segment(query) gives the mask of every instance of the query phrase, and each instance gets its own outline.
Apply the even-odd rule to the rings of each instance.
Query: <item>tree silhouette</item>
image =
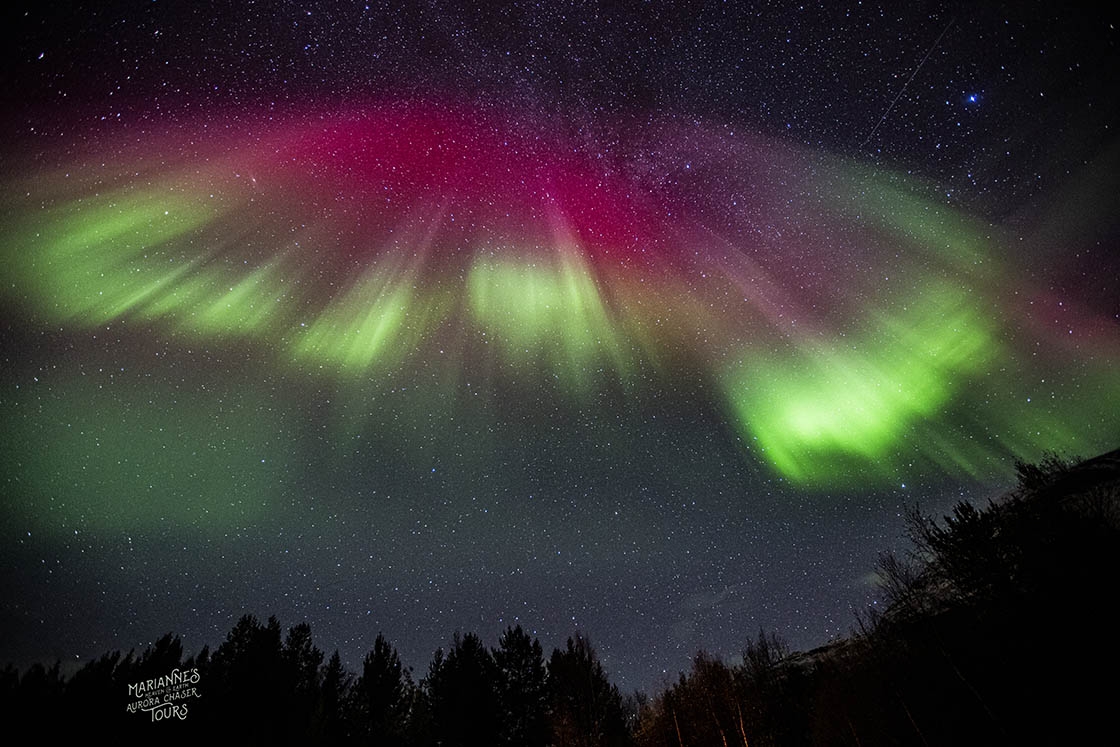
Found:
[[[140,655],[132,668],[131,676],[136,680],[152,678],[166,675],[173,670],[182,667],[183,649],[181,639],[173,633],[166,633]]]
[[[335,650],[327,664],[322,667],[320,680],[321,686],[313,733],[314,737],[323,744],[340,744],[350,736],[350,729],[348,705],[351,697],[352,677],[343,667],[338,650]]]
[[[280,625],[276,617],[270,617],[266,625],[261,625],[253,615],[244,615],[211,657],[206,677],[207,709],[214,724],[225,730],[232,740],[256,744],[285,742],[288,736],[285,719],[263,718],[261,714],[275,714],[286,704],[285,667]]]
[[[553,742],[558,747],[603,747],[625,744],[627,737],[621,694],[609,681],[592,647],[585,637],[578,635],[568,639],[565,650],[554,649],[548,665],[548,686],[552,708]]]
[[[40,663],[35,663],[25,672],[20,680],[19,691],[15,700],[13,712],[30,724],[51,724],[56,722],[57,717],[56,710],[63,697],[64,689],[64,681],[61,675],[61,664],[57,661],[49,669]]]
[[[319,696],[319,679],[323,653],[313,645],[310,626],[306,623],[301,623],[289,629],[282,651],[283,679],[287,689],[287,702],[284,715],[287,722],[287,736],[292,739],[301,736],[306,740],[312,737]]]
[[[388,642],[382,634],[378,634],[373,648],[366,656],[363,662],[362,673],[354,688],[354,694],[357,717],[362,725],[361,732],[371,743],[390,747],[403,744],[406,735],[412,684],[407,672],[402,666],[397,652]]]
[[[441,745],[456,746],[495,745],[501,740],[501,711],[497,683],[497,672],[493,658],[476,635],[469,633],[461,637],[456,633],[451,648],[445,658],[440,651],[434,658],[426,682],[427,697],[431,710],[436,742]]]
[[[542,648],[538,640],[530,638],[519,626],[507,629],[500,638],[498,646],[493,652],[498,678],[498,689],[502,721],[500,743],[511,746],[534,747],[546,745],[549,739],[548,704],[546,685],[546,672]]]

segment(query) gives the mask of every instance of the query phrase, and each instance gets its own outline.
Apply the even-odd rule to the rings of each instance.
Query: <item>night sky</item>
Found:
[[[243,613],[311,624],[316,643],[355,667],[382,631],[419,675],[455,631],[479,633],[490,646],[507,626],[520,624],[548,649],[582,630],[622,689],[658,690],[701,648],[731,658],[763,627],[805,650],[847,633],[875,595],[876,553],[904,546],[902,510],[913,503],[938,514],[963,497],[984,502],[1013,484],[1012,461],[1052,450],[1087,457],[1120,446],[1120,263],[1116,17],[1047,3],[947,4],[521,3],[465,9],[456,4],[198,2],[31,3],[7,16],[0,154],[2,508],[0,512],[0,662],[78,661],[180,632],[189,652],[220,641]]]

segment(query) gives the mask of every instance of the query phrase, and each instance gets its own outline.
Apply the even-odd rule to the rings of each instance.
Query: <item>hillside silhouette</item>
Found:
[[[1112,605],[1120,567],[1120,450],[1077,464],[1052,454],[1036,464],[1017,463],[1018,486],[982,508],[963,501],[939,520],[914,507],[907,513],[909,552],[881,555],[877,568],[886,609],[859,615],[853,634],[812,651],[792,653],[779,635],[760,631],[734,664],[700,651],[690,671],[653,698],[639,693],[625,697],[610,681],[588,639],[576,634],[546,656],[540,643],[519,627],[508,628],[492,649],[473,633],[455,634],[448,649],[436,651],[421,675],[404,666],[392,644],[380,634],[356,673],[315,646],[306,622],[284,630],[278,620],[243,616],[217,647],[186,656],[180,639],[170,632],[141,653],[108,652],[65,678],[59,666],[34,665],[22,673],[9,664],[0,674],[0,715],[51,741],[102,733],[121,743],[195,744],[205,739],[251,744],[485,745],[682,747],[689,745],[924,745],[1088,742],[1107,732],[1115,691],[1117,613]]]
[[[811,652],[789,654],[776,637],[763,635],[746,646],[741,666],[729,667],[703,653],[697,656],[691,672],[655,699],[642,716],[636,742],[641,745],[862,745],[1058,744],[1095,743],[1108,729],[1115,693],[1117,615],[1113,601],[1120,570],[1120,450],[1075,465],[1050,454],[1039,464],[1016,463],[1018,486],[983,508],[962,501],[940,522],[914,508],[906,516],[912,548],[905,557],[882,553],[878,569],[886,610],[861,616],[857,633]]]

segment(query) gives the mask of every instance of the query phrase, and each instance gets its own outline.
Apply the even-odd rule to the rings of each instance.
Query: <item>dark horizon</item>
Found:
[[[509,626],[492,647],[473,633],[455,634],[420,673],[405,666],[392,642],[379,635],[356,670],[317,646],[311,626],[243,616],[220,644],[191,654],[171,632],[142,652],[107,652],[68,677],[38,664],[21,673],[8,665],[0,673],[0,716],[33,725],[50,712],[65,710],[76,733],[94,722],[125,742],[160,739],[187,744],[203,736],[273,744],[467,745],[667,747],[683,744],[950,744],[1094,737],[1108,717],[1110,700],[1095,674],[1112,669],[1116,657],[1106,644],[1114,629],[1108,595],[1120,564],[1120,449],[1080,462],[1051,453],[1035,464],[1015,461],[1016,487],[985,506],[959,501],[948,516],[935,517],[914,506],[906,511],[908,549],[880,554],[876,566],[884,607],[866,609],[852,634],[809,652],[793,651],[779,633],[762,631],[744,643],[742,659],[730,663],[714,652],[697,651],[688,670],[652,693],[620,691],[587,639],[576,635],[550,652],[520,626]],[[1078,637],[1100,653],[1093,657],[1053,645],[1072,633],[1063,601],[1072,596],[1079,600]],[[1062,682],[1057,694],[1035,683]]]

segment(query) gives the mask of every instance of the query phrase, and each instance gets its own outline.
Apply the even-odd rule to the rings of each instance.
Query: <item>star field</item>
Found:
[[[417,671],[455,631],[475,631],[492,644],[507,625],[520,624],[549,647],[583,630],[623,689],[657,689],[702,648],[731,657],[763,626],[807,649],[850,630],[856,610],[877,601],[871,572],[878,551],[901,546],[902,510],[915,502],[936,513],[964,497],[985,499],[1010,483],[1013,458],[1036,459],[1049,449],[1088,456],[1116,447],[1120,398],[1116,210],[1116,30],[1110,21],[1031,5],[1000,11],[933,3],[900,10],[859,3],[825,10],[794,4],[513,4],[465,10],[448,3],[117,3],[62,9],[30,7],[13,20],[1,175],[3,481],[0,660],[80,660],[178,631],[189,649],[216,643],[244,612],[311,624],[317,643],[355,665],[382,631]]]

